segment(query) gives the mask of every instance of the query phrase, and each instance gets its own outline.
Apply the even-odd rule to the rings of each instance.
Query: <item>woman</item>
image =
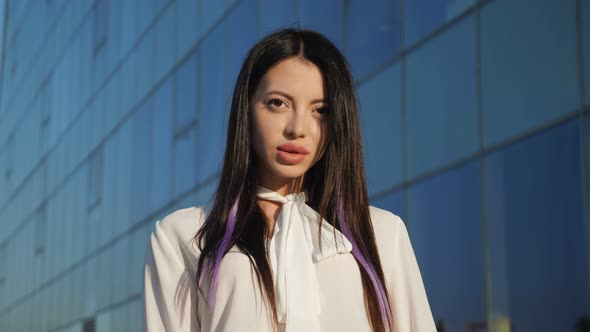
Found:
[[[245,59],[235,86],[228,128],[227,145],[220,183],[212,203],[205,207],[179,209],[156,223],[152,234],[145,267],[144,295],[146,328],[150,331],[436,331],[419,270],[404,223],[399,217],[387,211],[369,206],[364,174],[358,113],[353,80],[345,59],[335,46],[320,34],[309,30],[284,29],[267,36],[252,48]]]

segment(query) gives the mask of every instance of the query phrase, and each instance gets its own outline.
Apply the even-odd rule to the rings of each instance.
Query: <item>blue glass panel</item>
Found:
[[[406,107],[407,111],[407,141],[408,175],[411,178],[449,163],[475,152],[479,147],[478,116],[476,101],[475,64],[475,19],[469,18],[460,22],[450,30],[446,31],[435,39],[417,49],[408,56],[406,69],[407,91]]]
[[[174,64],[176,51],[175,50],[175,45],[176,15],[176,11],[174,7],[170,5],[158,19],[156,24],[152,33],[155,39],[154,44],[155,55],[154,56],[155,61],[154,72],[154,79],[158,80],[166,74]]]
[[[584,73],[585,81],[585,102],[590,108],[590,62],[589,58],[590,52],[590,2],[586,1],[580,1],[581,5],[581,21],[582,25],[583,47],[583,53],[585,56],[583,60]]]
[[[116,234],[122,230],[126,230],[126,226],[135,220],[132,218],[131,209],[132,204],[131,200],[134,193],[132,189],[133,165],[133,149],[135,148],[133,144],[133,125],[130,121],[126,121],[119,128],[117,138],[117,142],[118,154],[117,158],[118,164],[117,170],[118,176],[118,180],[116,184],[117,197],[115,205],[116,209],[113,213],[114,216],[112,220],[100,220],[102,225],[111,224],[105,227],[112,228],[111,234]]]
[[[147,1],[143,0],[141,4],[139,1],[134,1],[135,5],[135,12],[134,12],[136,28],[135,28],[139,36],[147,28],[151,22],[154,15],[154,7],[152,1]]]
[[[199,25],[200,20],[198,19],[199,11],[199,2],[196,0],[177,0],[177,36],[176,42],[177,54],[177,58],[182,58],[189,49],[196,44],[200,36]]]
[[[492,300],[491,307],[492,316],[510,320],[515,331],[566,331],[571,329],[579,317],[590,315],[590,302],[588,298],[588,281],[581,183],[579,128],[577,119],[565,123],[486,156],[485,176],[486,220],[487,220]]]
[[[445,173],[416,183],[408,189],[408,227],[417,258],[421,267],[421,271],[435,320],[442,320],[453,331],[461,331],[466,324],[472,322],[486,322],[484,282],[481,207],[481,192],[479,170],[479,162],[471,161]]]
[[[223,40],[223,23],[215,28],[204,40],[201,49],[199,72],[200,76],[200,98],[199,131],[198,135],[199,139],[199,147],[198,160],[200,173],[199,174],[199,180],[203,180],[215,173],[220,167],[225,145],[225,135],[227,123],[227,111],[228,107],[223,95],[224,91],[224,66],[225,50]]]
[[[120,34],[121,34],[120,39],[121,53],[122,55],[126,54],[128,50],[132,47],[136,39],[135,20],[136,22],[135,14],[136,6],[134,2],[128,1],[119,2],[121,8],[121,12],[120,17],[125,18],[121,20],[120,29],[121,27]]]
[[[301,22],[303,28],[315,30],[323,34],[343,52],[343,6],[341,0],[329,0],[321,1],[303,0],[300,2]]]
[[[188,126],[193,125],[197,118],[197,57],[195,53],[181,65],[175,74],[175,97],[176,103],[174,120],[175,126],[175,131],[177,132]]]
[[[347,55],[356,78],[360,77],[380,66],[386,61],[394,57],[400,49],[400,9],[399,0],[379,1],[371,1],[351,0],[347,2],[348,6],[347,35],[346,33],[347,49]]]
[[[122,3],[114,0],[110,0],[107,5],[108,26],[107,39],[108,39],[107,43],[108,61],[110,64],[109,68],[113,68],[119,61],[121,57],[122,53],[121,43],[122,33],[121,35],[122,30],[121,27],[123,26],[124,22],[122,14]]]
[[[226,20],[226,35],[228,40],[227,44],[227,65],[226,67],[228,80],[225,85],[225,90],[224,94],[228,110],[231,105],[231,100],[235,83],[244,59],[248,51],[255,43],[257,39],[257,31],[256,26],[257,18],[256,5],[255,0],[241,0],[228,16]]]
[[[555,119],[578,108],[578,96],[576,40],[574,1],[528,0],[526,1],[494,1],[483,7],[481,14],[481,50],[482,72],[482,92],[484,124],[484,144],[490,146]]]
[[[151,192],[154,209],[158,209],[167,203],[171,198],[171,170],[172,160],[173,130],[173,120],[172,80],[168,78],[158,89],[154,96],[154,117],[153,148],[152,163],[153,167],[152,178],[152,188]]]
[[[397,190],[379,197],[376,199],[371,199],[370,204],[376,207],[384,209],[389,211],[399,216],[405,221],[406,219],[405,203],[404,190]]]
[[[368,190],[370,195],[386,190],[403,181],[402,164],[402,129],[401,106],[401,78],[398,64],[390,67],[369,81],[361,85],[358,92],[361,106],[360,115],[364,144],[364,155],[366,166],[366,173]]]
[[[196,127],[192,127],[181,136],[176,138],[174,145],[174,195],[175,197],[193,188],[197,181],[197,145],[197,131]]]
[[[133,127],[133,161],[132,184],[133,189],[132,202],[132,214],[133,222],[137,222],[147,215],[151,210],[151,188],[150,184],[152,164],[152,149],[153,145],[152,140],[153,108],[152,99],[140,106],[130,119]]]
[[[277,29],[284,27],[297,27],[299,18],[297,16],[297,5],[296,1],[282,0],[258,0],[259,20],[259,35],[264,36]]]
[[[153,0],[154,12],[157,15],[165,6],[171,0]]]
[[[207,33],[211,28],[223,15],[227,7],[226,1],[212,0],[200,0],[200,13],[201,11],[200,20],[200,33],[203,34]]]
[[[450,21],[462,13],[467,9],[474,4],[475,0],[413,0],[404,2],[405,22],[405,37],[404,42],[406,46],[410,46],[427,35],[435,30],[442,25]]]

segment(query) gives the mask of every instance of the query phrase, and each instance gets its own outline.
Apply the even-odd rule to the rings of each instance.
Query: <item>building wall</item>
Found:
[[[590,118],[590,3],[580,0],[401,0],[379,1],[341,0],[310,1],[234,0],[7,0],[0,99],[0,331],[141,331],[141,292],[144,254],[154,222],[178,208],[205,204],[216,188],[225,141],[225,128],[233,85],[245,53],[258,39],[282,25],[319,29],[339,47],[351,63],[358,89],[368,187],[372,204],[399,214],[406,221],[435,318],[455,331],[476,331],[465,326],[485,324],[494,331],[572,331],[579,317],[590,317],[588,226],[590,187]]]

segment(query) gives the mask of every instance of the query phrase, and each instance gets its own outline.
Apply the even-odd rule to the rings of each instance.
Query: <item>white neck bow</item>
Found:
[[[275,284],[275,293],[279,323],[284,323],[286,332],[304,331],[309,332],[320,331],[319,315],[321,310],[318,281],[316,271],[315,263],[339,253],[343,254],[351,252],[352,246],[348,239],[339,231],[323,219],[321,230],[321,248],[318,240],[319,214],[306,204],[306,192],[295,193],[283,196],[269,189],[259,186],[257,193],[258,197],[266,200],[278,202],[283,204],[277,219],[269,246],[269,258]]]

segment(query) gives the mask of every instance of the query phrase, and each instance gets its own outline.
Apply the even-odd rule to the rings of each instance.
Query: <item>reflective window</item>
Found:
[[[286,1],[264,0],[258,0],[259,26],[259,35],[263,37],[277,29],[285,27],[297,27],[298,21],[299,19],[297,13],[297,5],[296,1]]]
[[[110,231],[111,220],[117,217],[119,203],[118,198],[120,194],[118,191],[119,187],[118,183],[120,179],[118,147],[119,147],[119,130],[107,140],[103,146],[104,152],[104,179],[103,186],[104,196],[101,203],[101,212],[97,213],[94,211],[88,212],[87,221],[83,229],[86,234],[87,241],[86,246],[87,249],[86,254],[88,254],[96,249],[98,243],[96,234],[100,234],[101,227],[107,227]],[[113,232],[108,232],[109,238]],[[127,183],[131,186],[131,180]]]
[[[124,53],[121,47],[121,36],[123,21],[122,11],[123,3],[115,0],[110,0],[107,6],[109,10],[108,17],[108,29],[107,33],[109,37],[109,41],[108,42],[109,46],[107,50],[108,56],[108,61],[113,69],[115,64],[116,65],[121,57]],[[127,20],[127,17],[124,18]]]
[[[323,34],[343,52],[343,1],[339,0],[327,0],[321,1],[304,0],[300,1],[301,23],[304,28],[318,31]]]
[[[346,41],[347,55],[354,73],[354,75],[357,79],[378,67],[388,60],[393,58],[400,50],[400,5],[399,0],[379,1],[371,1],[351,0],[346,2],[348,7],[346,12],[350,13],[347,20]]]
[[[482,95],[484,123],[484,139],[486,146],[493,145],[527,130],[538,127],[565,114],[577,110],[579,101],[578,97],[577,64],[574,1],[563,2],[548,0],[529,0],[525,1],[494,1],[483,7],[481,13],[481,35]]]
[[[6,268],[10,265],[8,265],[7,252],[8,244],[8,240],[4,240],[0,245],[0,294],[5,295],[4,291],[5,287],[3,287],[6,283],[6,277],[8,273],[8,269]]]
[[[177,20],[177,36],[176,45],[178,58],[181,58],[190,48],[196,44],[201,34],[199,30],[199,2],[194,0],[176,0]],[[215,1],[218,3],[221,1]]]
[[[197,118],[197,57],[195,53],[190,57],[179,67],[174,76],[175,82],[175,114],[174,118],[175,128],[175,132],[178,132],[189,126],[195,125]]]
[[[475,0],[413,0],[404,2],[405,25],[404,30],[405,34],[404,38],[405,46],[410,46],[438,28],[458,16],[475,3]]]
[[[154,109],[153,146],[152,163],[153,167],[152,178],[152,188],[151,192],[154,209],[158,209],[168,202],[171,198],[171,175],[173,135],[173,116],[172,83],[172,79],[167,79],[158,89],[155,93],[154,98]]]
[[[175,36],[176,16],[176,12],[173,7],[168,7],[164,13],[159,18],[155,27],[155,64],[154,68],[155,74],[154,80],[158,80],[171,68],[174,63],[175,50],[174,47]]]
[[[176,136],[174,144],[174,183],[174,190],[173,192],[175,197],[193,188],[197,181],[197,132],[196,127],[191,127],[180,136]]]
[[[134,230],[134,231],[131,235],[131,247],[130,251],[131,255],[130,262],[130,276],[127,288],[130,294],[139,294],[142,290],[142,283],[144,268],[144,261],[148,242],[150,238],[151,231],[153,228],[153,223],[146,223],[139,228]]]
[[[127,120],[120,128],[116,145],[118,149],[117,154],[117,167],[118,179],[116,185],[116,209],[113,213],[113,219],[101,221],[102,224],[113,224],[108,228],[113,230],[113,234],[119,234],[119,231],[126,230],[128,225],[135,220],[131,217],[131,198],[135,193],[131,190],[132,184],[131,180],[133,176],[132,162],[133,154],[133,125]]]
[[[34,251],[35,255],[40,255],[44,253],[46,245],[46,239],[47,217],[47,213],[46,204],[44,203],[37,208],[34,218],[35,224],[35,230]],[[0,280],[2,275],[0,272]]]
[[[590,55],[590,3],[587,1],[580,1],[581,7],[581,13],[579,13],[581,17],[582,28],[583,44],[583,54],[586,56],[583,60],[584,73],[585,79],[584,81],[585,85],[585,101],[589,108],[590,106],[590,60],[588,60],[588,55]]]
[[[154,82],[153,69],[154,71],[154,53],[153,38],[143,38],[133,53],[135,77],[134,92],[135,100],[140,100],[149,90],[153,86]]]
[[[113,246],[114,260],[112,263],[111,272],[114,274],[112,292],[112,302],[119,302],[124,300],[131,296],[130,290],[127,286],[128,284],[130,261],[130,236],[125,236],[118,239],[116,243]]]
[[[142,34],[151,22],[154,15],[154,0],[149,1],[141,3],[135,0],[135,21],[136,27],[135,27],[138,37],[142,35]]]
[[[152,168],[152,150],[153,144],[152,140],[153,126],[153,101],[150,99],[139,107],[130,119],[133,130],[133,162],[132,185],[132,223],[136,223],[145,217],[152,209],[151,200],[151,187],[150,183]]]
[[[107,39],[108,23],[108,1],[95,1],[93,5],[93,42],[94,52],[97,53],[105,44]]]
[[[424,180],[411,186],[408,190],[408,228],[420,267],[433,315],[436,321],[441,321],[452,331],[461,331],[468,323],[486,323],[481,210],[480,164],[476,161],[471,161],[447,172]]]
[[[478,115],[476,101],[475,64],[475,20],[471,17],[462,21],[430,42],[418,48],[408,56],[406,69],[407,91],[406,105],[408,176],[412,178],[475,152],[479,146]]]
[[[582,183],[580,165],[579,128],[577,118],[491,154],[485,160],[485,190],[491,282],[491,314],[498,320],[497,324],[511,324],[514,331],[561,331],[571,329],[582,316],[588,317],[590,302],[588,295],[588,277],[582,197]]]
[[[402,134],[400,70],[398,65],[394,65],[370,80],[361,85],[358,92],[360,100],[360,118],[362,129],[364,155],[368,190],[370,195],[389,189],[396,184],[401,183],[403,179],[402,166]]]
[[[89,166],[89,172],[87,188],[88,197],[87,204],[87,209],[91,210],[97,207],[101,202],[102,193],[103,173],[103,157],[102,148],[98,148],[93,152],[89,158],[88,162]]]
[[[122,54],[126,54],[127,52],[133,45],[136,38],[135,29],[135,8],[136,4],[130,1],[124,1],[120,2],[121,7],[121,15],[124,19],[121,20],[121,39],[120,37],[122,50],[121,51]]]
[[[217,172],[220,168],[225,146],[225,135],[227,124],[229,104],[224,98],[224,83],[225,69],[223,60],[226,54],[223,39],[224,25],[222,24],[216,27],[203,41],[201,49],[199,70],[200,78],[199,131],[198,135],[199,147],[198,151],[199,175],[199,180],[205,179]]]
[[[396,190],[394,191],[370,200],[370,205],[383,209],[387,210],[399,216],[402,220],[406,220],[405,202],[404,191],[402,190]]]
[[[212,0],[200,0],[200,10],[201,14],[199,17],[201,22],[200,23],[201,27],[200,30],[202,34],[207,33],[211,28],[223,15],[227,7],[226,1]]]
[[[227,40],[227,53],[226,55],[227,63],[226,67],[228,80],[225,85],[225,91],[224,95],[228,111],[231,106],[231,100],[237,77],[240,69],[249,49],[254,45],[257,40],[257,31],[256,27],[257,19],[257,9],[255,0],[242,0],[231,12],[225,21],[226,34]]]

